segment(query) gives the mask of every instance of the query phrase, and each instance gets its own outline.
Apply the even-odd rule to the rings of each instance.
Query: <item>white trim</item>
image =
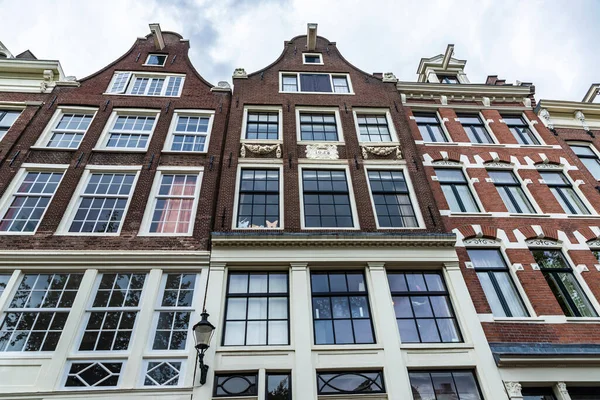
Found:
[[[115,108],[112,112],[95,146],[92,150],[95,151],[109,151],[107,152],[116,151],[114,152],[124,151],[133,153],[138,152],[146,152],[148,148],[159,119],[161,111],[154,109],[131,109]],[[148,138],[146,142],[146,146],[143,148],[111,147],[107,147],[107,144],[110,138],[110,134],[119,116],[139,116],[154,117],[154,122],[151,131],[142,133],[142,131],[131,131],[132,134],[147,134]]]
[[[351,81],[349,73],[327,73],[307,71],[305,72],[279,71],[279,93],[295,93],[299,94],[340,95],[354,95],[353,87]],[[301,85],[300,74],[323,75],[329,75],[332,92],[310,92],[301,90]],[[295,92],[283,90],[283,75],[296,75],[297,86],[299,90]],[[348,84],[348,88],[349,92],[345,93],[335,92],[332,76],[341,77],[345,77]]]
[[[283,142],[283,115],[282,106],[249,105],[245,105],[243,111],[243,115],[241,131],[240,138],[241,142],[279,143]],[[278,112],[278,139],[274,140],[270,139],[250,139],[246,138],[247,122],[249,112]]]
[[[176,237],[185,236],[192,236],[195,223],[201,188],[204,168],[202,167],[159,167],[155,175],[151,190],[147,200],[144,214],[138,236],[172,236]],[[178,174],[193,175],[197,176],[196,184],[193,197],[193,202],[189,224],[188,231],[184,233],[162,233],[149,231],[156,204],[156,197],[160,188],[162,176],[166,174]]]
[[[360,226],[356,204],[354,196],[354,191],[352,183],[352,177],[350,173],[350,168],[346,163],[345,165],[339,164],[298,164],[298,172],[300,204],[301,229],[314,231],[315,230],[360,230]],[[352,215],[353,227],[305,227],[304,202],[304,194],[302,172],[305,169],[341,170],[344,171],[348,188],[348,193]]]
[[[135,192],[136,187],[142,166],[111,166],[87,165],[84,172],[64,213],[60,223],[55,233],[58,236],[119,236],[127,216],[128,210]],[[117,232],[107,233],[97,233],[69,232],[69,228],[78,209],[81,201],[81,195],[87,184],[92,173],[105,173],[103,172],[111,173],[134,172],[134,179],[132,185],[119,227]]]
[[[160,389],[164,390],[168,388],[177,388],[185,386],[186,374],[186,368],[189,361],[186,353],[185,357],[178,358],[178,357],[161,358],[148,357],[144,357],[142,361],[142,367],[139,378],[138,383],[139,387],[145,389],[145,390]],[[150,362],[178,362],[181,364],[176,385],[167,385],[169,386],[162,385],[160,386],[144,385],[146,376],[147,369]],[[191,332],[188,336],[191,336]]]
[[[284,196],[283,198],[284,188],[283,182],[284,180],[283,165],[281,164],[276,165],[259,163],[255,161],[251,163],[238,164],[235,183],[234,201],[231,228],[232,230],[249,231],[254,231],[258,229],[277,230],[284,230]],[[241,176],[241,169],[264,169],[277,170],[279,174],[279,226],[276,228],[241,228],[237,227],[237,221],[239,205],[239,200]]]
[[[168,152],[176,154],[186,153],[193,154],[204,154],[208,152],[210,141],[215,115],[215,110],[203,109],[173,109],[173,114],[166,139],[163,148],[162,152]],[[180,116],[201,117],[208,117],[209,119],[207,131],[204,135],[206,137],[203,151],[184,151],[172,150],[172,146],[175,133],[180,134],[187,134],[197,136],[202,136],[202,133],[188,132],[174,132]]]
[[[527,190],[527,186],[523,180],[518,173],[519,168],[515,168],[513,164],[506,163],[507,168],[499,167],[487,167],[486,170],[489,176],[489,172],[498,171],[511,172],[515,177],[519,183],[521,189],[534,209],[536,213],[521,213],[511,212],[506,205],[495,183],[491,177],[491,182],[496,189],[498,195],[507,209],[507,216],[512,216],[521,217],[525,218],[529,216],[537,217],[545,215],[541,208],[531,193]]]
[[[149,53],[143,65],[142,63],[143,66],[160,67],[164,67],[168,58],[168,54],[158,53]],[[151,56],[164,56],[165,58],[163,64],[150,64],[148,63]]]
[[[125,371],[127,360],[114,356],[109,359],[95,359],[91,358],[81,359],[68,359],[65,363],[65,367],[60,380],[60,384],[58,388],[61,391],[82,391],[80,390],[91,391],[113,389],[119,388],[122,384],[122,378]],[[68,377],[71,366],[74,363],[120,363],[122,364],[117,384],[116,386],[103,386],[89,387],[85,386],[79,387],[66,387],[66,381]]]
[[[39,137],[35,144],[30,148],[42,148],[45,150],[77,150],[84,139],[96,116],[99,109],[95,107],[73,106],[59,106]],[[48,144],[56,127],[63,115],[69,113],[87,113],[93,115],[87,130],[83,134],[82,138],[78,146],[73,148],[65,147],[48,147]]]
[[[447,215],[451,214],[456,215],[465,216],[465,214],[476,214],[476,216],[489,215],[483,205],[475,188],[471,177],[467,172],[467,168],[465,164],[461,161],[456,163],[459,165],[437,165],[433,164],[434,170],[437,169],[460,169],[463,174],[472,196],[477,205],[479,209],[478,211],[456,212],[450,210],[450,204],[448,204],[448,209],[443,209],[439,208],[442,215]],[[446,200],[448,202],[443,192],[442,185],[443,182],[437,181],[439,185],[439,189]],[[446,211],[446,213],[442,213],[442,211]],[[437,177],[437,174],[434,176]]]
[[[2,221],[10,205],[18,187],[22,184],[23,180],[28,172],[61,172],[62,174],[61,180],[57,184],[56,189],[49,199],[48,204],[40,217],[39,222],[34,231],[30,232],[14,232],[4,231],[0,232],[0,235],[34,235],[39,227],[49,207],[51,206],[54,196],[59,189],[67,169],[70,165],[58,164],[28,164],[24,163],[14,177],[0,199],[0,221]]]
[[[146,72],[140,71],[115,71],[107,88],[103,95],[124,95],[128,96],[155,97],[180,97],[185,83],[186,74],[176,73]],[[162,87],[160,95],[134,94],[130,94],[137,78],[164,78],[165,80]],[[118,75],[125,73],[130,74],[127,80],[123,91],[119,92],[111,92],[112,87]],[[166,91],[171,78],[181,77],[182,79],[177,95],[171,96],[166,96]],[[150,83],[148,83],[147,88],[149,88]]]
[[[377,229],[390,229],[395,230],[399,229],[406,230],[424,229],[425,225],[420,208],[418,204],[418,200],[408,172],[408,169],[406,165],[371,165],[365,166],[365,177],[369,190],[369,195],[376,224]],[[417,226],[413,227],[381,227],[379,224],[377,213],[373,197],[373,193],[368,175],[369,170],[380,171],[380,170],[399,171],[403,174],[408,189],[410,201],[417,220]]]
[[[308,52],[310,53],[302,53],[302,58],[304,66],[305,65],[324,65],[323,58],[321,53],[312,53]],[[319,62],[315,63],[312,63],[306,62],[306,56],[316,56],[319,58]]]
[[[297,143],[303,145],[319,143],[334,145],[345,145],[343,130],[340,115],[339,107],[320,107],[300,106],[295,107],[296,127],[296,135]],[[333,114],[335,118],[337,131],[338,140],[336,141],[301,140],[301,128],[300,117],[301,113],[312,113]]]
[[[354,124],[356,132],[357,138],[360,144],[368,144],[369,146],[386,145],[398,145],[399,141],[391,115],[389,108],[366,108],[358,107],[352,109],[354,120]],[[377,142],[361,141],[361,137],[360,132],[357,114],[368,114],[379,115],[384,114],[387,122],[389,132],[390,132],[391,142]]]

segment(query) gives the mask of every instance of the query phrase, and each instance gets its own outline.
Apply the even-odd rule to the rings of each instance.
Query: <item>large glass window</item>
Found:
[[[341,74],[328,74],[306,73],[286,73],[282,75],[282,92],[297,92],[320,93],[350,93],[349,75]]]
[[[257,396],[258,392],[258,373],[240,373],[238,374],[215,374],[214,390],[213,397],[234,397]]]
[[[438,79],[440,83],[449,84],[458,84],[460,83],[456,75],[437,75]]]
[[[539,141],[531,130],[528,124],[522,116],[502,116],[502,118],[507,125],[509,129],[519,144],[532,145],[538,145],[541,143]]]
[[[52,198],[55,193],[62,178],[64,172],[38,172],[30,171],[25,173],[23,180],[12,195],[12,200],[10,200],[10,204],[0,219],[0,232],[35,232]]]
[[[172,135],[170,151],[189,152],[205,152],[207,149],[207,139],[209,135],[210,120],[211,116],[201,116],[177,115],[177,122],[172,133]]]
[[[436,113],[414,113],[415,120],[417,124],[419,130],[424,141],[429,142],[447,142],[446,136],[444,134],[440,122],[437,117]]]
[[[600,180],[600,161],[597,155],[589,146],[585,145],[579,145],[569,144],[570,147],[580,160],[594,177],[596,180]]]
[[[442,400],[479,400],[483,399],[481,392],[475,377],[472,371],[410,371],[409,375],[412,391],[413,399]]]
[[[121,375],[123,364],[122,362],[103,362],[86,361],[82,362],[71,362],[64,387],[80,387],[84,388],[93,387],[117,387]]]
[[[562,172],[540,171],[540,174],[563,209],[568,214],[590,214],[589,211],[572,187],[570,182]]]
[[[246,139],[279,140],[279,112],[276,111],[272,112],[266,112],[250,111],[247,113],[246,130]]]
[[[79,351],[109,351],[128,350],[130,342],[138,313],[140,309],[140,300],[146,276],[145,274],[120,273],[105,273],[101,275],[93,302],[87,313],[88,317],[86,327],[79,346]]]
[[[154,337],[152,348],[154,350],[185,350],[189,326],[190,315],[193,309],[192,307],[196,276],[195,274],[171,273],[164,276],[161,286],[162,288],[162,298],[157,309],[157,316],[156,331]]]
[[[368,177],[377,216],[378,222],[380,228],[391,228],[414,227],[418,226],[418,224],[404,175],[402,171],[368,170]]]
[[[468,249],[468,255],[474,267],[491,309],[494,316],[499,317],[527,317],[529,315],[515,287],[508,268],[499,250],[497,249]]]
[[[239,198],[237,224],[237,228],[275,228],[279,227],[280,196],[279,191],[280,186],[279,177],[279,170],[251,169],[242,169],[239,191]]]
[[[302,112],[300,115],[300,130],[301,140],[314,141],[339,141],[336,120],[336,115],[333,113],[306,113]]]
[[[1,296],[6,288],[11,277],[11,274],[8,274],[0,273],[0,296]]]
[[[118,115],[110,129],[105,147],[117,149],[145,149],[147,145],[154,128],[156,119],[154,116],[130,115]]]
[[[367,289],[363,272],[313,272],[311,276],[313,316],[315,344],[340,344],[375,343],[373,327],[371,320]]]
[[[291,383],[291,374],[287,373],[273,372],[274,373],[267,372],[266,377],[266,391],[265,400],[292,400]]]
[[[231,272],[228,279],[227,298],[224,333],[223,338],[223,345],[289,345],[288,288],[288,274],[279,272],[261,273],[253,273]]]
[[[459,169],[436,168],[435,171],[443,191],[446,200],[452,212],[478,212],[480,211],[470,190],[467,180],[462,171]]]
[[[119,173],[91,173],[84,190],[80,195],[76,213],[70,226],[69,232],[102,233],[114,233],[118,232],[125,214],[128,201],[136,175],[132,173],[131,174]]]
[[[568,387],[568,392],[571,400],[598,400],[598,393],[600,393],[600,387],[597,386],[593,387],[572,387],[570,384]]]
[[[573,317],[597,317],[598,315],[592,306],[589,300],[583,291],[566,259],[560,250],[532,250],[533,257],[540,268],[547,282],[566,316]]]
[[[523,190],[520,183],[512,171],[488,171],[489,176],[491,177],[503,201],[509,212],[514,213],[535,213],[535,210],[528,199]]]
[[[382,371],[338,371],[336,372],[317,372],[317,385],[318,395],[333,395],[373,393],[385,393],[385,389]]]
[[[469,139],[473,143],[494,143],[486,128],[484,123],[481,119],[479,115],[475,114],[457,114],[458,117]]]
[[[416,272],[388,272],[388,280],[393,299],[394,308],[402,343],[421,343],[458,342],[462,341],[455,315],[450,300],[448,292],[441,273],[435,272],[426,273]]]
[[[78,148],[93,118],[94,114],[90,113],[63,113],[58,121],[52,129],[49,140],[45,147],[56,148]]]
[[[59,340],[82,279],[82,274],[74,273],[70,274],[25,274],[5,313],[0,329],[0,351],[54,351]]]
[[[357,114],[356,116],[358,124],[360,137],[359,138],[361,142],[391,142],[392,140],[387,119],[385,114]]]
[[[145,366],[144,386],[156,386],[169,387],[180,385],[180,378],[182,374],[182,368],[186,361],[181,359],[171,360],[159,359],[161,360],[148,360],[144,362]]]
[[[523,400],[555,400],[555,396],[554,396],[552,388],[548,387],[544,388],[538,388],[526,387],[522,389],[521,393],[523,397]]]
[[[161,74],[150,74],[126,72],[116,72],[106,93],[115,94],[122,94],[148,96],[156,96],[179,97],[183,83],[184,77],[180,76]]]
[[[156,194],[153,206],[152,217],[149,228],[149,233],[168,234],[187,234],[191,233],[194,217],[192,214],[196,197],[196,188],[198,184],[198,174],[161,174],[159,177],[160,181],[160,185]]]
[[[348,185],[346,179],[346,174],[344,170],[302,170],[303,189],[304,211],[305,227],[309,228],[318,227],[320,228],[353,227],[354,225],[350,202],[350,195]]]
[[[21,113],[20,111],[0,110],[0,139],[1,141],[9,129],[14,123],[17,119]]]
[[[296,74],[292,75],[283,75],[282,78],[282,91],[287,92],[298,92],[298,79]]]

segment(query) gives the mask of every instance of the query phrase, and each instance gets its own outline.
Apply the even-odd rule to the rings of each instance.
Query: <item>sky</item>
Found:
[[[416,0],[170,0],[107,0],[99,1],[77,0],[0,0],[0,40],[15,55],[29,48],[39,59],[59,59],[66,74],[82,78],[95,72],[124,54],[137,38],[149,34],[149,23],[159,22],[163,31],[176,31],[191,42],[190,56],[196,68],[205,79],[216,85],[218,81],[230,81],[235,67],[243,67],[250,73],[268,65],[280,55],[284,41],[305,33],[308,21],[318,23],[318,34],[334,42],[347,60],[366,72],[392,72],[402,81],[416,81],[416,69],[421,57],[431,57],[444,52],[448,43],[456,44],[454,57],[467,60],[465,71],[472,83],[484,82],[487,75],[497,75],[511,84],[518,80],[536,84],[536,99],[581,100],[591,84],[600,82],[600,54],[598,43],[600,39],[600,0],[555,1],[529,0]]]

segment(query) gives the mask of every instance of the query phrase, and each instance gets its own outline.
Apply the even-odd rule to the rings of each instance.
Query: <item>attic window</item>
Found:
[[[168,55],[158,54],[149,54],[145,64],[143,65],[152,66],[164,66],[166,62],[167,56]]]
[[[460,83],[456,75],[437,75],[440,83],[449,84],[458,84]]]
[[[303,63],[306,64],[312,64],[323,65],[322,55],[317,53],[317,54],[306,53],[304,54],[303,55]]]

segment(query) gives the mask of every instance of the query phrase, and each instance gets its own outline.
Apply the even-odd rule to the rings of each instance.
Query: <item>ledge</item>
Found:
[[[224,246],[251,246],[274,247],[285,247],[289,246],[300,247],[349,247],[360,246],[369,247],[374,246],[413,247],[417,246],[428,247],[455,247],[456,235],[447,233],[423,233],[405,232],[391,233],[375,232],[371,233],[357,232],[322,233],[265,232],[260,234],[253,232],[214,232],[210,235],[213,247]]]
[[[547,366],[551,366],[555,367],[557,363],[565,366],[600,365],[600,345],[596,344],[569,344],[535,343],[489,343],[490,347],[497,365],[500,367]]]

